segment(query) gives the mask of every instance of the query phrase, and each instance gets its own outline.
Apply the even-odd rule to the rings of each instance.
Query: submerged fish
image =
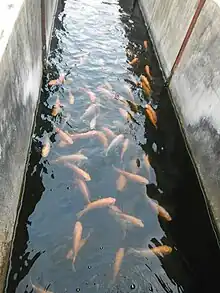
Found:
[[[134,97],[131,89],[127,84],[124,84],[124,87],[126,91],[127,91],[129,96],[132,101],[134,101]]]
[[[123,143],[121,154],[121,160],[123,160],[124,155],[128,148],[129,143],[129,139],[125,139]]]
[[[66,166],[72,169],[75,173],[86,181],[90,181],[91,179],[90,175],[86,172],[80,168],[73,164],[69,163],[65,163]]]
[[[145,40],[143,46],[144,44],[144,48],[147,49],[148,48],[148,44],[147,40]]]
[[[73,143],[73,141],[70,135],[59,128],[57,126],[55,129],[56,131],[59,135],[62,141],[66,143],[66,144],[70,144],[71,146]]]
[[[167,221],[171,221],[172,219],[172,218],[168,212],[161,206],[155,202],[151,199],[149,197],[149,202],[152,208],[157,212],[159,216],[163,218]]]
[[[92,103],[95,103],[96,99],[96,97],[94,93],[90,90],[85,88],[79,88],[88,94],[90,99]]]
[[[149,82],[146,76],[142,75],[140,77],[141,82],[146,85],[146,86],[150,91],[151,89],[151,87]]]
[[[58,79],[53,80],[49,81],[48,85],[50,86],[55,85],[60,85],[64,83],[65,75],[63,74],[61,74]]]
[[[76,182],[77,184],[84,197],[85,201],[88,203],[90,203],[90,193],[86,183],[85,182],[85,181],[78,178],[77,177]]]
[[[80,119],[82,120],[87,118],[92,115],[95,115],[96,113],[97,105],[95,104],[91,104],[85,111],[83,115],[82,115]]]
[[[109,146],[106,151],[106,156],[107,156],[109,152],[112,148],[117,146],[124,138],[124,136],[125,135],[121,134],[119,135],[114,138]]]
[[[93,209],[107,207],[115,204],[116,200],[115,198],[107,197],[109,198],[105,198],[99,199],[90,203],[81,211],[77,214],[78,219],[79,218],[89,211]]]
[[[71,91],[69,91],[69,102],[70,104],[74,104],[74,102],[75,100],[73,95]]]
[[[42,148],[42,149],[41,153],[42,157],[47,157],[50,151],[50,150],[51,147],[50,142],[48,135]]]
[[[151,90],[144,84],[146,83],[141,82],[141,86],[144,91],[144,93],[148,96],[150,96],[151,92]]]
[[[139,249],[129,248],[127,252],[129,254],[135,254],[136,256],[145,257],[149,257],[154,255],[152,254],[160,255],[164,256],[170,254],[172,252],[172,248],[166,245],[162,245],[162,246],[155,247],[151,249],[144,249],[146,248]]]
[[[31,281],[31,285],[35,292],[38,293],[54,293],[51,291],[49,291],[46,289],[41,288],[33,284],[32,283]]]
[[[110,99],[113,99],[115,95],[114,93],[107,89],[101,86],[99,86],[98,88],[97,86],[97,91],[101,92],[103,94]]]
[[[152,76],[150,72],[150,68],[149,65],[146,65],[145,67],[145,71],[147,75],[150,79],[151,80],[152,80]]]
[[[151,107],[148,103],[145,107],[145,111],[150,120],[155,127],[156,129],[157,127],[157,117],[156,112],[153,110],[152,105]]]
[[[130,113],[126,110],[122,108],[119,108],[119,111],[122,116],[126,121],[130,121],[132,117]]]
[[[95,134],[103,145],[105,149],[108,147],[108,140],[104,133],[103,133],[100,131],[96,131],[96,134]]]
[[[68,161],[77,161],[86,160],[89,158],[79,152],[75,154],[61,156],[56,159],[51,161],[51,163],[67,162]]]
[[[136,57],[128,63],[131,65],[134,65],[138,63],[139,62],[139,58]]]
[[[116,253],[114,265],[113,272],[113,281],[114,283],[118,274],[119,273],[123,258],[124,258],[125,250],[124,248],[119,248],[117,252]]]
[[[148,179],[142,176],[131,173],[128,172],[120,169],[113,166],[114,169],[119,173],[123,175],[130,180],[136,182],[143,184],[147,184],[149,183]]]
[[[132,225],[137,227],[142,228],[144,227],[144,224],[141,219],[137,218],[134,216],[132,216],[128,214],[124,213],[117,207],[116,206],[112,206],[111,208],[110,206],[110,212],[111,214],[115,214],[115,215],[120,218],[119,219],[127,222]]]
[[[110,139],[114,139],[116,135],[115,134],[112,130],[106,127],[102,127],[102,129]]]
[[[59,98],[60,97],[57,97],[55,105],[53,105],[51,113],[51,115],[55,117],[56,116],[60,113],[61,109],[61,104]]]
[[[118,191],[121,191],[125,188],[127,181],[126,177],[124,175],[120,174],[116,182],[116,187]]]
[[[97,131],[93,130],[91,131],[90,131],[82,133],[75,133],[70,135],[71,138],[75,140],[78,139],[82,139],[94,137],[97,133]]]

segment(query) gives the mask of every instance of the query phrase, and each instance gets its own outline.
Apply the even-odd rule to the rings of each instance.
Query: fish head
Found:
[[[116,203],[116,199],[115,198],[111,198],[110,196],[109,201],[110,206],[111,205],[114,205]]]

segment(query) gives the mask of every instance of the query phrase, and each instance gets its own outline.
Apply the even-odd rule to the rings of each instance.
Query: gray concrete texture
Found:
[[[49,51],[51,36],[53,26],[54,18],[56,11],[57,4],[58,0],[44,0],[45,10],[45,24],[46,42],[46,49],[47,53]]]
[[[218,237],[220,234],[220,142],[219,138],[220,130],[220,57],[219,35],[220,19],[220,5],[218,0],[213,1],[207,0],[199,17],[193,32],[185,50],[180,63],[171,81],[170,86],[173,103],[176,109],[192,155],[197,170],[205,191],[205,196],[214,217],[214,221],[217,226]],[[195,5],[199,1],[165,0],[139,0],[142,11],[148,25],[152,33],[152,37],[157,49],[167,76],[168,76],[195,11]]]
[[[31,0],[19,1],[20,6],[16,8],[18,13],[12,14],[16,19],[10,19],[10,23],[14,23],[12,30],[8,31],[2,27],[4,34],[4,51],[0,56],[0,101],[1,105],[0,126],[0,291],[2,293],[8,266],[8,261],[13,235],[24,176],[35,115],[35,112],[38,100],[42,74],[42,52],[41,1]],[[50,18],[54,11],[47,17],[48,24],[47,25],[49,32],[49,26],[53,24]],[[49,34],[47,42],[49,43]]]

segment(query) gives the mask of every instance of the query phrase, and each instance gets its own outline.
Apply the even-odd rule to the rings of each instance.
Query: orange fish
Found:
[[[152,76],[150,72],[150,68],[147,64],[145,67],[145,71],[149,78],[152,80]]]
[[[50,86],[55,85],[59,84],[58,83],[58,80],[56,79],[57,80],[53,80],[49,81],[48,85]]]
[[[47,157],[50,151],[50,149],[51,147],[49,138],[47,136],[47,138],[44,145],[43,145],[41,153],[42,157]]]
[[[139,58],[135,57],[132,61],[129,62],[130,65],[134,65],[138,63],[139,62]]]
[[[114,169],[119,173],[123,175],[130,180],[136,182],[143,184],[147,184],[149,183],[148,179],[142,176],[131,173],[125,171],[120,169],[113,166]]]
[[[127,181],[126,177],[124,175],[120,174],[119,177],[116,182],[116,187],[118,191],[121,191],[125,188]]]
[[[55,130],[56,130],[56,131],[59,135],[62,141],[63,141],[67,144],[72,145],[73,143],[73,141],[70,135],[59,128],[57,126]]]
[[[144,223],[142,222],[143,221],[133,216],[123,213],[118,213],[119,218],[128,222],[135,226],[142,228],[144,227]]]
[[[59,114],[61,110],[61,104],[59,99],[58,96],[55,104],[52,108],[52,113],[51,111],[52,116],[55,116],[53,117],[57,116],[58,112]]]
[[[129,248],[127,252],[129,254],[133,254],[137,256],[145,257],[149,257],[153,255],[153,253],[157,255],[162,255],[164,256],[170,254],[172,252],[172,248],[166,245],[162,245],[162,246],[155,247],[151,249],[147,249],[143,248],[139,249]]]
[[[103,145],[105,149],[108,147],[108,140],[104,133],[103,133],[100,131],[96,131],[96,133],[95,134]]]
[[[90,181],[91,179],[90,175],[86,172],[75,165],[70,163],[65,163],[66,166],[72,169],[75,173],[86,181]]]
[[[122,147],[121,156],[121,161],[123,159],[124,155],[128,148],[129,143],[129,139],[125,139]]]
[[[141,86],[143,90],[146,95],[146,96],[150,96],[151,92],[151,90],[144,84],[146,83],[141,82]]]
[[[172,219],[172,218],[168,212],[161,206],[152,200],[150,198],[149,202],[150,204],[153,208],[158,214],[161,217],[168,221],[171,221]]]
[[[76,182],[78,184],[79,188],[83,195],[86,202],[89,203],[90,203],[90,195],[89,190],[84,180],[78,179],[77,177]]]
[[[69,91],[69,102],[70,104],[74,104],[74,102],[75,100],[73,95],[71,91]]]
[[[102,127],[102,129],[110,139],[114,139],[116,135],[115,134],[112,130],[106,127]]]
[[[105,198],[99,199],[90,203],[81,211],[77,214],[78,219],[79,218],[89,211],[93,209],[107,207],[115,204],[116,200],[115,198],[107,197],[109,198]]]
[[[143,74],[142,76],[141,74],[140,79],[142,83],[142,87],[144,83],[144,85],[150,90],[148,91],[151,91],[151,87],[149,82],[147,78],[147,76],[146,78]]]
[[[144,48],[147,49],[148,47],[148,43],[146,39],[144,42]]]
[[[114,283],[118,274],[119,273],[123,258],[124,258],[125,250],[124,248],[119,248],[117,252],[116,253],[114,265],[113,274],[113,283]]]
[[[156,113],[153,109],[148,103],[145,107],[145,112],[152,123],[155,127],[156,129],[157,127],[157,117]]]

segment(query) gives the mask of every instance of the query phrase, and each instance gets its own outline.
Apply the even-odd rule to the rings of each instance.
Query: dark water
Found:
[[[204,292],[208,292],[217,279],[218,272],[219,252],[209,220],[201,191],[183,141],[166,91],[163,87],[162,77],[140,14],[138,6],[133,7],[132,1],[115,1],[88,0],[78,1],[68,0],[60,3],[51,48],[48,67],[44,73],[41,100],[34,132],[23,202],[15,237],[9,271],[6,292],[33,292],[31,283],[54,292]],[[141,219],[145,227],[129,229],[125,237],[120,225],[105,209],[95,210],[81,218],[84,238],[91,233],[87,243],[80,251],[75,264],[76,272],[73,271],[71,261],[66,259],[66,254],[72,246],[72,232],[77,219],[75,214],[83,209],[85,202],[74,180],[73,172],[62,164],[51,163],[57,156],[75,153],[80,150],[89,158],[78,165],[92,176],[92,180],[87,183],[93,201],[102,197],[115,197],[117,205],[125,212]],[[75,141],[72,145],[61,148],[59,144],[60,139],[54,128],[54,124],[70,133],[90,131],[89,120],[80,119],[90,102],[88,95],[79,90],[82,86],[92,90],[97,95],[97,102],[101,104],[100,111],[95,129],[100,130],[104,125],[110,128],[117,134],[123,133],[129,140],[129,147],[121,163],[120,156],[120,148],[112,151],[106,156],[102,144],[96,139],[92,138]],[[164,257],[139,258],[132,255],[125,255],[116,282],[112,285],[113,265],[116,252],[119,248],[140,247],[153,247],[165,244],[173,248],[173,253]],[[116,182],[118,175],[111,165],[131,171],[131,161],[140,160],[139,175],[148,176],[141,157],[144,153],[148,154],[152,166],[147,187],[129,182],[123,192],[116,191]],[[158,114],[158,127],[157,130],[142,112],[146,103],[142,91],[127,82],[132,76],[138,79],[146,64],[150,65],[154,79],[152,85],[153,93],[149,102]],[[129,85],[132,89],[135,101],[140,107],[140,112],[134,115],[135,121],[126,122],[117,109],[124,106],[115,101],[107,98],[97,91],[98,86],[103,85],[107,80],[116,92],[129,100],[129,95],[124,86]],[[146,199],[146,195],[157,201],[172,215],[173,220],[169,223],[158,217],[152,209]],[[42,143],[49,134],[52,147],[48,157],[42,159],[41,154]],[[66,75],[67,83],[61,86],[47,87],[48,81],[59,77],[63,71]],[[58,96],[64,107],[57,117],[51,116],[51,110]],[[142,62],[137,66],[131,67],[128,63],[137,54]],[[68,94],[69,89],[73,92],[75,99],[74,105],[69,105]],[[149,47],[147,51],[143,51],[143,40],[149,40]]]

